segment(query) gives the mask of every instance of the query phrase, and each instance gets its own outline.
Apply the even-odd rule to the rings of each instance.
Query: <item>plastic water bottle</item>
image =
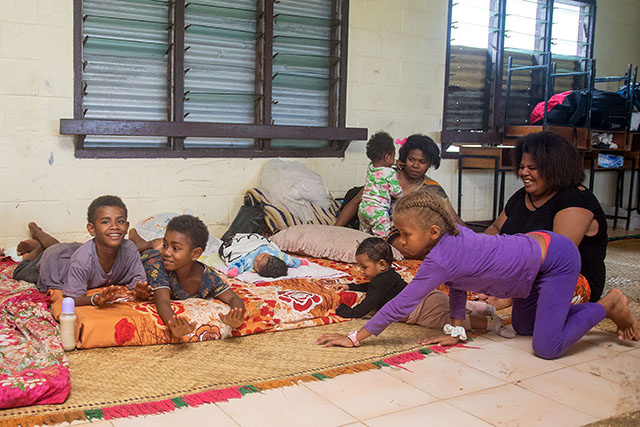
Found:
[[[62,309],[60,317],[60,328],[62,345],[65,351],[70,351],[76,349],[76,338],[75,340],[76,325],[75,302],[73,298],[67,297],[63,299],[62,305]]]

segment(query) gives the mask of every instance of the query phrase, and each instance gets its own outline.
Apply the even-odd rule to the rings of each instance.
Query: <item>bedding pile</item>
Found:
[[[219,315],[230,310],[227,305],[217,300],[192,298],[180,301],[171,301],[172,308],[179,315],[184,315],[197,324],[195,332],[189,335],[177,338],[173,336],[158,314],[153,302],[124,301],[105,307],[82,306],[76,308],[77,323],[76,334],[77,348],[87,348],[193,342],[206,341],[271,331],[278,331],[339,322],[347,320],[336,315],[335,310],[342,301],[352,306],[364,298],[364,294],[350,291],[336,292],[330,286],[341,283],[363,282],[364,278],[356,266],[344,263],[318,259],[309,259],[312,263],[346,273],[340,277],[283,279],[273,282],[262,282],[250,283],[222,276],[232,290],[244,300],[248,315],[244,324],[233,330],[219,319]],[[53,315],[58,319],[61,309],[62,291],[50,291]],[[408,279],[416,272],[419,262],[404,261],[407,265],[399,266],[400,272]],[[100,290],[90,290],[89,295]]]
[[[7,258],[0,260],[0,409],[39,404],[52,404],[64,402],[71,389],[68,362],[61,344],[57,324],[48,310],[46,298],[32,284],[11,279],[16,263]]]

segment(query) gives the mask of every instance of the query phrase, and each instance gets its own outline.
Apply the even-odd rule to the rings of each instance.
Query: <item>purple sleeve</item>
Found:
[[[370,321],[365,324],[365,329],[375,335],[379,335],[389,324],[407,317],[424,298],[433,290],[438,286],[447,280],[447,275],[444,269],[431,260],[427,258],[421,265],[414,279],[394,298],[382,307]]]
[[[64,297],[78,297],[85,296],[87,292],[87,286],[89,279],[89,271],[83,267],[83,263],[73,260],[70,263],[66,277],[63,280],[62,288]]]
[[[457,319],[465,319],[466,313],[467,291],[453,288],[450,288],[449,299],[450,312],[450,316]]]

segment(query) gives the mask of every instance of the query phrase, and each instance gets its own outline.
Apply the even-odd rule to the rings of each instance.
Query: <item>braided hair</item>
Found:
[[[415,191],[400,198],[396,204],[393,216],[411,214],[410,218],[426,230],[432,225],[437,225],[442,229],[442,234],[449,233],[453,235],[458,235],[459,231],[456,225],[455,217],[445,204],[445,200],[440,196],[432,192],[424,191]]]

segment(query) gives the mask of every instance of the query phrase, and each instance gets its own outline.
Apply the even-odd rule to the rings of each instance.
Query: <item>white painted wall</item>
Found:
[[[118,194],[129,207],[131,223],[160,211],[182,211],[189,207],[205,221],[214,235],[222,234],[240,206],[243,192],[256,184],[264,159],[148,159],[142,160],[76,159],[73,154],[73,138],[59,135],[59,118],[72,118],[73,93],[72,0],[0,0],[0,183],[0,246],[9,246],[27,236],[26,222],[33,219],[62,240],[86,240],[86,208],[91,200],[100,194]],[[429,135],[438,142],[441,126],[444,77],[447,0],[351,0],[347,125],[368,128],[370,133],[384,129],[399,138],[417,132]],[[602,55],[610,68],[599,69],[615,72],[628,62],[640,63],[638,28],[640,3],[634,0],[600,0],[595,56]],[[341,196],[349,188],[363,182],[367,161],[363,142],[353,142],[343,159],[310,158],[301,160],[321,175],[334,195]],[[466,219],[487,218],[491,201],[490,174],[465,174],[464,215]],[[457,174],[455,161],[444,161],[440,169],[430,172],[455,202],[457,187]],[[518,188],[518,184],[508,187],[507,193]]]

